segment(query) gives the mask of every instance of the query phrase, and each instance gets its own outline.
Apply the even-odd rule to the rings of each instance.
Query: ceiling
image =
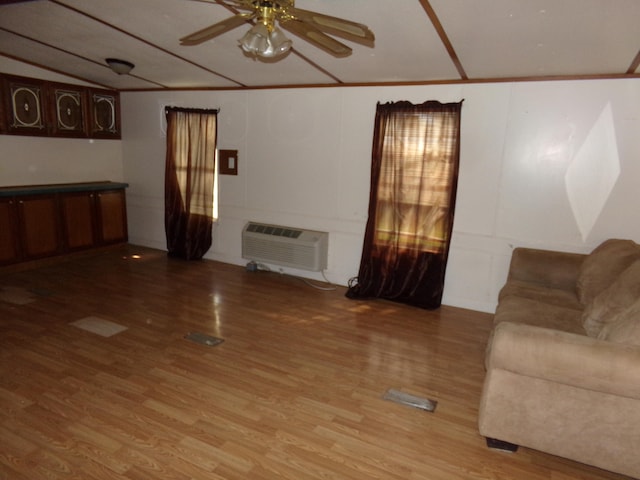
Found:
[[[294,49],[279,61],[257,60],[244,54],[238,45],[238,40],[250,26],[244,25],[197,46],[180,46],[179,38],[233,15],[234,11],[221,0],[0,0],[0,54],[101,86],[121,90],[257,88],[288,86],[408,84],[493,81],[552,78],[640,77],[640,0],[297,0],[296,7],[363,23],[373,31],[376,37],[374,48],[345,41],[353,50],[352,56],[336,58],[290,34]],[[130,75],[116,75],[105,65],[104,58],[121,58],[136,65]]]

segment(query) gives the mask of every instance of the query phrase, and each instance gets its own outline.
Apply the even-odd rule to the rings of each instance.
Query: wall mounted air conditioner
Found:
[[[324,232],[251,222],[245,225],[242,234],[242,258],[250,260],[274,264],[312,271],[324,271],[327,267],[328,243],[328,233]]]

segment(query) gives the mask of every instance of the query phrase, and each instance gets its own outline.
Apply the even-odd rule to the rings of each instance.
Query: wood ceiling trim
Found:
[[[309,65],[330,78],[339,84],[344,83],[340,79],[333,74],[327,70],[321,67],[298,51],[293,46],[292,51],[293,55],[294,54],[304,61]]]
[[[636,72],[640,66],[640,50],[639,50],[635,57],[626,73],[628,74],[632,74],[636,73]]]
[[[242,87],[210,87],[206,86],[162,89],[148,89],[126,88],[118,89],[123,92],[175,91],[223,91],[256,90],[298,89],[329,88],[371,87],[372,88],[418,86],[475,84],[502,83],[540,82],[563,81],[640,79],[640,73],[637,74],[607,74],[585,75],[561,75],[541,77],[537,76],[517,77],[480,78],[468,79],[452,79],[396,82],[355,82],[336,84],[325,83],[321,84],[294,84],[272,85],[262,85]]]
[[[446,33],[446,32],[432,6],[430,5],[429,0],[419,0],[422,6],[437,32],[447,51],[459,74],[462,80],[468,80],[468,77],[457,54]]]
[[[241,87],[246,87],[243,83],[226,76],[225,75],[210,69],[188,59],[180,56],[170,51],[148,41],[141,37],[137,36],[130,32],[120,28],[74,7],[68,5],[58,0],[49,0],[50,2],[74,12],[96,22],[106,26],[160,51],[166,54],[217,76],[236,84]]]

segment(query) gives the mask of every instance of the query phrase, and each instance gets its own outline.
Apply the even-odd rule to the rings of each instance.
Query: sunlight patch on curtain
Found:
[[[456,147],[455,140],[441,115],[417,114],[401,124],[395,123],[388,128],[385,135],[382,156],[377,215],[374,243],[379,246],[393,245],[400,250],[413,250],[437,253],[442,252],[446,245],[448,228],[446,224],[448,207],[451,195],[450,181],[454,165],[452,153]]]
[[[175,136],[176,150],[182,154],[175,156],[175,172],[179,185],[184,186],[179,191],[185,209],[196,215],[202,215],[215,218],[214,213],[215,186],[213,180],[215,176],[215,159],[216,149],[210,147],[216,143],[216,124],[212,121],[205,122],[200,119],[191,117],[185,113],[176,117],[176,131]],[[207,180],[198,182],[194,181],[193,178],[202,178]]]

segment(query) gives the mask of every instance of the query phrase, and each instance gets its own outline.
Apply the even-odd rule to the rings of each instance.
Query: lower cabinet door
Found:
[[[95,198],[95,193],[81,192],[83,193],[66,194],[61,196],[62,215],[65,237],[66,248],[71,251],[80,250],[92,247],[96,245],[96,235],[94,206]]]
[[[23,250],[23,254],[26,259],[36,258],[54,255],[62,253],[61,231],[56,196],[40,195],[29,198],[21,198],[18,202],[18,208]]]
[[[5,265],[18,262],[21,260],[20,242],[17,227],[17,212],[15,206],[15,199],[0,199],[0,265]]]
[[[103,191],[98,194],[97,198],[99,226],[100,238],[101,242],[105,244],[123,242],[128,241],[125,190],[115,190],[113,191]]]

